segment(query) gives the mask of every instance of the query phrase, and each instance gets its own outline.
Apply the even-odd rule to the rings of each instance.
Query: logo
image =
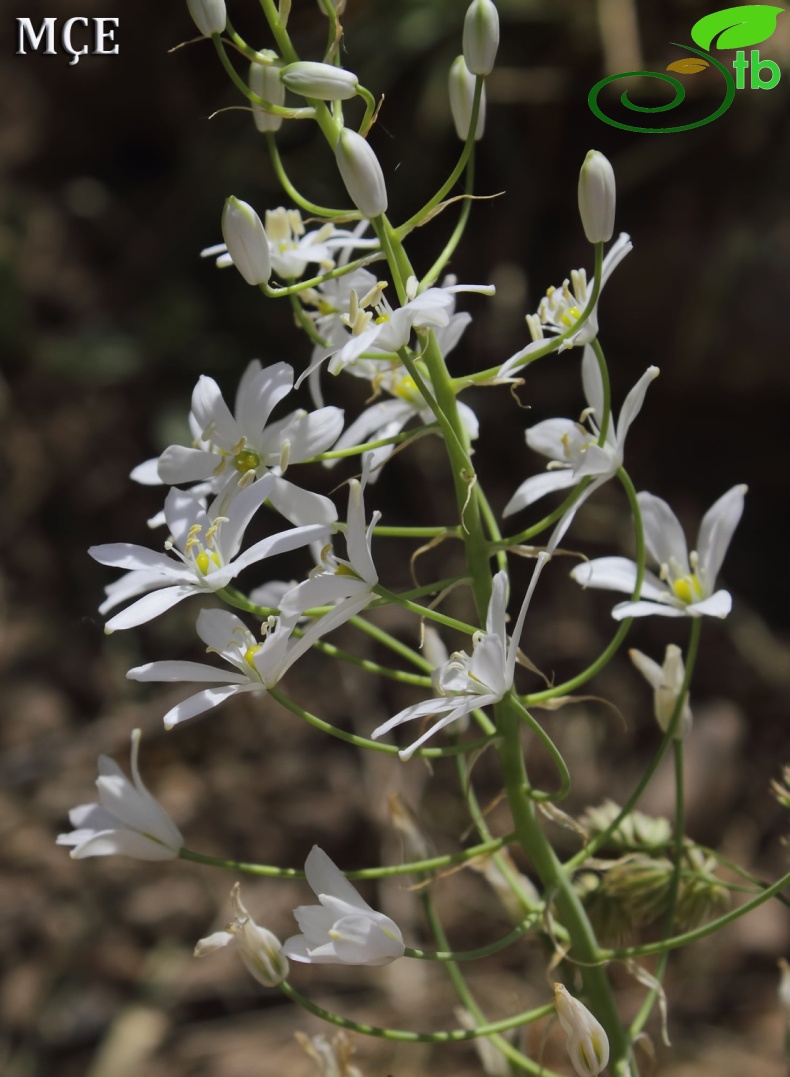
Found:
[[[784,9],[774,5],[754,4],[727,8],[710,13],[692,25],[690,36],[695,45],[671,43],[689,54],[668,64],[665,72],[634,71],[611,75],[597,82],[589,92],[588,103],[592,112],[603,122],[623,130],[641,133],[675,133],[704,126],[721,116],[732,104],[736,90],[743,90],[748,85],[750,89],[767,90],[774,88],[780,80],[781,71],[775,61],[760,58],[758,49],[753,47],[769,39],[775,30],[777,17]],[[724,95],[720,105],[710,114],[690,122],[673,126],[645,126],[624,122],[604,113],[598,101],[601,90],[620,79],[639,77],[657,79],[671,87],[674,96],[668,103],[656,105],[640,105],[631,100],[626,89],[620,96],[621,105],[632,112],[658,117],[679,107],[685,99],[686,91],[681,81],[667,71],[684,76],[718,72],[724,81]],[[718,50],[736,50],[731,72],[727,65],[708,51],[714,46]]]

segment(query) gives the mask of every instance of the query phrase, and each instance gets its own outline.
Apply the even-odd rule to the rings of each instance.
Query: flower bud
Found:
[[[285,88],[280,79],[279,69],[271,64],[262,64],[253,62],[250,66],[249,79],[250,88],[257,96],[274,105],[283,105],[285,97]],[[263,133],[277,131],[281,126],[283,117],[268,112],[259,106],[253,104],[252,108],[255,125],[258,131]]]
[[[670,644],[666,648],[663,667],[638,650],[632,648],[628,653],[633,663],[646,679],[654,690],[654,714],[662,731],[666,733],[674,713],[683,683],[685,673],[682,653],[678,645]],[[691,729],[693,719],[687,694],[683,702],[674,735],[678,739],[683,739]]]
[[[233,263],[247,282],[252,285],[259,285],[268,282],[271,274],[271,264],[268,240],[262,222],[257,214],[249,204],[232,196],[226,200],[222,216],[222,234]]]
[[[580,172],[578,188],[578,199],[580,216],[586,237],[590,243],[608,242],[613,235],[616,198],[614,170],[608,160],[600,151],[590,150],[587,155]]]
[[[596,1077],[607,1065],[609,1057],[609,1043],[604,1029],[585,1006],[572,996],[568,992],[562,984],[554,983],[554,1003],[560,1024],[567,1036],[567,1049],[572,1063],[579,1077]]]
[[[467,140],[472,115],[476,78],[469,71],[462,55],[457,57],[451,66],[449,76],[449,98],[451,111],[458,137],[463,141]],[[482,88],[474,140],[479,140],[484,133],[486,104],[485,97],[485,87]]]
[[[226,929],[198,941],[194,951],[196,957],[205,956],[229,944],[233,944],[251,975],[265,987],[276,987],[288,976],[289,966],[279,940],[271,931],[258,925],[247,911],[240,898],[240,884],[235,883],[231,892],[231,904],[235,918]]]
[[[187,0],[187,7],[192,18],[203,36],[209,37],[216,33],[223,33],[226,27],[226,7],[225,0]]]
[[[318,0],[318,5],[324,15],[329,16],[331,10],[333,9],[337,17],[344,12],[346,5],[346,0]]]
[[[473,0],[466,13],[463,32],[463,53],[467,68],[474,75],[488,75],[493,68],[499,43],[499,19],[496,7],[492,0]]]
[[[321,100],[345,100],[356,96],[358,78],[354,73],[330,64],[310,61],[299,61],[283,67],[280,72],[281,80],[287,88],[305,97]]]
[[[381,167],[375,154],[366,139],[351,129],[344,127],[340,132],[335,148],[336,161],[348,194],[363,216],[370,218],[378,216],[386,211],[388,203],[385,183]]]

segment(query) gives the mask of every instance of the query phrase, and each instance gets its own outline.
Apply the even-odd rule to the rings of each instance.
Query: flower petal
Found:
[[[748,486],[741,484],[733,487],[715,502],[703,517],[700,528],[697,550],[704,584],[707,589],[712,589],[736,527],[741,517],[744,506],[744,499]]]
[[[655,561],[660,565],[675,563],[678,567],[677,574],[686,576],[689,572],[688,553],[686,541],[681,525],[669,505],[661,499],[647,492],[641,492],[636,496],[643,518],[646,545]]]

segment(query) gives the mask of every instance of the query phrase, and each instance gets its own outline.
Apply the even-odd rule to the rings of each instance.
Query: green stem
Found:
[[[512,943],[518,941],[540,918],[542,912],[536,911],[527,916],[509,933],[495,942],[476,949],[465,951],[439,950],[428,950],[406,947],[405,956],[424,960],[444,962],[458,961],[460,962],[478,960],[492,955],[506,948]]]
[[[445,247],[420,282],[419,290],[423,291],[432,286],[438,278],[455,251],[465,231],[471,209],[471,197],[463,199],[458,221]],[[466,164],[465,189],[465,194],[470,197],[474,188],[475,157],[471,153]]]
[[[345,218],[359,215],[347,210],[335,209],[321,206],[307,199],[295,188],[287,174],[280,156],[275,137],[273,132],[266,132],[267,144],[275,173],[281,185],[292,201],[306,211],[319,217],[336,218]]]
[[[459,1029],[429,1033],[419,1033],[408,1030],[389,1029],[354,1021],[335,1014],[313,1003],[284,980],[279,987],[289,999],[316,1016],[332,1024],[367,1036],[380,1038],[395,1042],[416,1043],[457,1043],[497,1034],[543,1018],[553,1012],[553,1005],[546,1005],[499,1021],[486,1023],[473,1030]],[[531,1062],[530,1072],[543,1074],[547,1077],[558,1077],[550,1071]]]
[[[519,840],[547,891],[552,894],[562,923],[568,932],[572,944],[567,957],[579,965],[585,994],[591,1009],[605,1029],[609,1041],[612,1074],[623,1077],[629,1072],[631,1046],[619,1015],[613,993],[605,971],[600,965],[601,955],[592,927],[570,877],[557,858],[536,817],[535,806],[528,797],[530,787],[525,768],[520,736],[520,717],[512,697],[506,697],[496,706],[497,724],[501,739],[498,743],[509,803]]]

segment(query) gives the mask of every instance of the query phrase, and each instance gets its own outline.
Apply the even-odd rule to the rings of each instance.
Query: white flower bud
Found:
[[[350,198],[365,217],[372,218],[378,216],[386,211],[388,204],[386,188],[381,167],[375,154],[366,139],[351,129],[344,127],[339,134],[335,149],[337,165]]]
[[[656,662],[636,649],[629,650],[629,657],[654,690],[654,714],[662,731],[667,732],[682,687],[685,674],[684,664],[681,650],[676,644],[669,644],[666,649],[663,666],[659,666]],[[693,719],[687,695],[686,695],[675,731],[675,738],[682,739],[690,732]]]
[[[586,237],[590,243],[608,242],[613,235],[616,200],[615,179],[612,165],[600,151],[590,150],[587,155],[580,172],[578,188],[578,199],[580,216]]]
[[[466,13],[463,32],[463,53],[467,68],[474,75],[488,75],[493,68],[499,43],[499,19],[496,7],[492,0],[473,0]]]
[[[253,286],[267,283],[271,275],[271,264],[268,239],[259,216],[249,204],[232,196],[226,200],[221,223],[223,237],[233,263],[247,282]]]
[[[318,5],[322,12],[329,17],[330,9],[334,9],[336,15],[339,16],[344,12],[346,5],[346,0],[318,0]]]
[[[249,79],[250,88],[257,96],[274,105],[283,105],[285,97],[285,88],[280,79],[279,69],[271,64],[262,64],[253,62],[250,66]],[[277,131],[281,126],[283,117],[268,112],[259,106],[253,104],[252,108],[255,125],[259,132]]]
[[[359,80],[354,73],[330,64],[308,61],[299,61],[283,67],[280,72],[281,80],[287,88],[305,97],[321,100],[346,100],[355,96]]]
[[[198,941],[195,947],[194,956],[203,957],[229,944],[233,943],[247,969],[256,980],[266,987],[276,987],[288,976],[289,966],[279,940],[271,931],[258,925],[247,911],[240,898],[240,883],[235,883],[231,892],[231,903],[235,917],[226,929]]]
[[[187,0],[187,7],[192,18],[203,36],[209,37],[216,33],[223,33],[226,27],[226,7],[225,0]]]
[[[585,1006],[571,995],[561,983],[554,983],[554,1003],[560,1024],[567,1036],[566,1048],[575,1070],[579,1077],[595,1077],[603,1071],[609,1061],[609,1043],[604,1029]]]
[[[451,66],[449,74],[449,96],[450,106],[457,134],[462,141],[466,141],[471,121],[476,79],[469,71],[462,55],[459,55]],[[474,137],[476,142],[484,133],[486,103],[485,98],[485,89],[483,85],[478,113],[476,128]]]

